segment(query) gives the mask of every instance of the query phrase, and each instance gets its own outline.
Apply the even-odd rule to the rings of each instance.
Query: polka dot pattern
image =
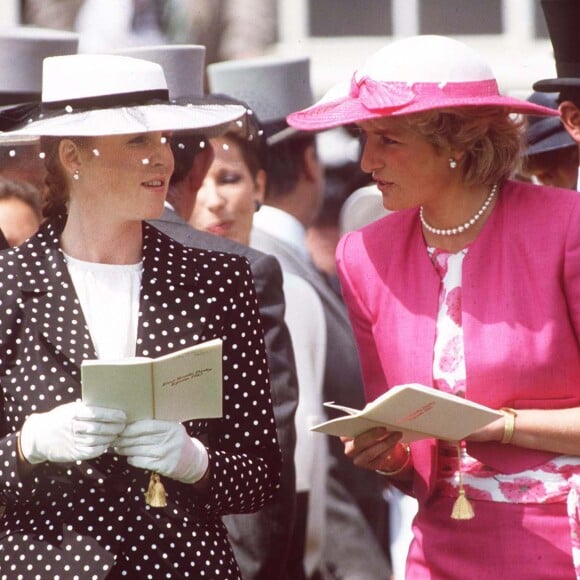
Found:
[[[185,423],[189,434],[204,440],[209,452],[211,475],[209,492],[201,494],[194,487],[164,478],[169,506],[155,510],[145,505],[144,494],[150,474],[127,465],[126,460],[110,452],[94,460],[72,464],[41,464],[27,477],[17,469],[17,434],[26,416],[80,398],[80,362],[96,355],[57,241],[65,222],[62,218],[46,226],[24,246],[0,253],[0,430],[0,503],[5,513],[0,517],[0,578],[241,578],[220,515],[256,511],[270,500],[279,483],[280,456],[270,398],[268,369],[253,282],[247,261],[239,256],[183,247],[154,228],[144,223],[144,267],[140,304],[137,355],[158,356],[188,345],[218,337],[223,339],[224,391],[224,418]]]

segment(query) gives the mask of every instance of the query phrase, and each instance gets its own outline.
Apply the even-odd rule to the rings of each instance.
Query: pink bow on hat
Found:
[[[366,75],[357,81],[355,73],[351,80],[351,84],[349,96],[358,99],[368,110],[397,110],[413,102],[416,98],[416,94],[412,87],[406,83],[400,82],[386,82],[376,81]]]
[[[419,109],[435,108],[463,104],[476,104],[480,101],[489,97],[499,97],[497,84],[494,79],[457,83],[442,83],[422,82],[412,83],[397,81],[376,81],[366,75],[359,80],[353,75],[350,88],[349,97],[359,100],[368,110],[397,111],[413,104],[420,105]],[[463,103],[457,103],[459,99]]]

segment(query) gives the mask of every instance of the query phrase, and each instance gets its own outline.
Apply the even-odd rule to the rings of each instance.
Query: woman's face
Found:
[[[195,205],[189,221],[195,228],[248,245],[253,218],[256,208],[256,202],[262,202],[265,188],[265,174],[261,169],[255,179],[245,162],[239,145],[233,140],[226,137],[221,137],[210,140],[214,151],[214,160],[197,195]]]
[[[16,196],[0,199],[0,228],[7,240],[10,246],[15,246],[19,245],[36,232],[40,224],[40,220],[30,205]]]
[[[366,137],[361,162],[362,170],[371,174],[382,194],[384,207],[392,211],[424,205],[437,200],[439,195],[445,192],[460,179],[459,170],[450,170],[449,163],[450,152],[440,152],[420,134],[414,131],[402,121],[395,118],[384,118],[363,122],[358,125]]]
[[[171,134],[160,132],[149,133],[99,137],[90,138],[87,147],[80,148],[79,180],[74,180],[71,199],[74,203],[75,192],[80,196],[85,195],[85,201],[91,204],[91,209],[97,212],[101,210],[122,220],[139,220],[157,218],[162,213],[171,175],[175,166],[170,145]]]

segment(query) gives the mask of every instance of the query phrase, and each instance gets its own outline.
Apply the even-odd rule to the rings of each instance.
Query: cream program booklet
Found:
[[[427,438],[435,438],[453,441],[458,441],[502,416],[501,412],[451,394],[418,384],[408,384],[394,387],[360,410],[353,409],[332,403],[325,403],[325,406],[343,411],[348,414],[311,427],[311,430],[337,436],[353,437],[374,427],[382,426],[392,431],[399,431],[403,433],[402,442],[410,442]]]
[[[84,360],[81,366],[82,398],[86,404],[124,410],[130,422],[142,419],[156,419],[180,422],[193,419],[222,417],[222,339],[215,339],[156,358],[136,357],[116,361],[98,360]]]

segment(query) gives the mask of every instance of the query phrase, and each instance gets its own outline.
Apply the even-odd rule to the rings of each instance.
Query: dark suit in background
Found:
[[[254,278],[270,368],[271,394],[283,461],[281,485],[272,503],[255,514],[230,515],[223,518],[227,528],[235,555],[245,580],[299,580],[304,577],[303,569],[291,570],[286,574],[286,564],[295,515],[295,480],[294,455],[296,436],[294,419],[298,398],[298,386],[291,340],[284,319],[285,304],[282,289],[282,276],[280,266],[275,258],[226,239],[196,230],[184,221],[172,210],[166,209],[161,219],[150,222],[157,228],[184,245],[238,254],[248,259]]]
[[[359,571],[358,575],[348,577],[377,580],[389,577],[388,550],[388,505],[381,497],[385,486],[384,478],[372,472],[356,468],[344,455],[344,447],[339,438],[329,437],[330,450],[334,457],[329,475],[329,483],[327,493],[327,528],[328,540],[325,547],[325,557],[327,564],[339,566],[338,573]],[[349,319],[343,302],[312,262],[305,259],[303,254],[290,244],[254,226],[252,230],[251,245],[261,251],[274,255],[284,270],[299,276],[311,284],[320,297],[324,309],[327,327],[327,352],[324,381],[324,400],[340,401],[342,405],[354,408],[362,408],[365,404],[364,389],[357,350]]]

